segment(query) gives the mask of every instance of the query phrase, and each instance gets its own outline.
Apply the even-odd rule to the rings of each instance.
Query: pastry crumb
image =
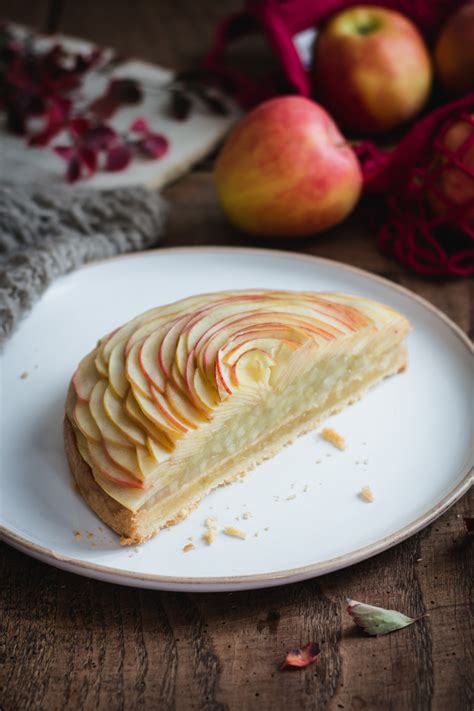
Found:
[[[296,495],[291,495],[287,497],[286,498],[287,502],[288,501],[292,500],[296,498]]]
[[[346,442],[344,438],[337,432],[333,428],[325,427],[321,432],[321,436],[327,441],[340,450],[344,450],[346,447]]]
[[[236,528],[232,526],[229,526],[223,529],[223,533],[231,537],[239,538],[240,539],[244,540],[247,538],[247,534],[239,529]]]
[[[372,503],[374,500],[374,496],[369,486],[364,486],[359,493],[359,497],[364,501],[368,503]]]
[[[81,540],[82,538],[82,533],[79,531],[75,531],[74,534],[75,539],[77,540]]]
[[[196,547],[191,543],[187,543],[183,548],[183,552],[188,552],[194,549]]]
[[[88,531],[87,533],[87,537],[88,539],[92,539],[94,538],[94,534],[93,533]]]
[[[212,516],[207,518],[205,524],[208,529],[216,530],[217,528],[217,518]]]
[[[243,513],[242,518],[246,520],[252,518],[252,513],[249,511],[247,511]]]
[[[254,533],[254,537],[259,537],[259,532],[258,531]]]
[[[315,460],[317,461],[314,463],[319,464],[321,463],[321,459],[317,459],[319,460]]]
[[[91,548],[96,548],[96,543],[92,542],[94,543],[91,543]]]
[[[20,379],[24,380],[28,378],[29,376],[28,372],[25,371],[21,373],[20,378]]]
[[[306,484],[303,489],[303,493],[306,493],[307,492],[309,488],[307,484]]]
[[[210,529],[202,535],[203,540],[209,545],[212,545],[215,539],[215,530],[211,529]]]
[[[269,527],[265,527],[264,530],[264,531],[268,531],[269,529]]]

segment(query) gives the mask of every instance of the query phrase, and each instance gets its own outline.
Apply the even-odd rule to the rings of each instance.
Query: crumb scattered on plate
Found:
[[[321,432],[321,436],[327,441],[340,450],[344,450],[346,447],[346,443],[344,437],[337,432],[333,428],[325,427]]]
[[[92,539],[94,538],[94,534],[91,532],[87,532],[87,537],[88,539]]]
[[[20,379],[24,380],[28,378],[29,376],[28,372],[25,371],[21,373],[20,378]]]
[[[191,543],[187,543],[183,548],[183,552],[188,552],[194,549],[196,547]]]
[[[250,519],[252,517],[252,513],[249,511],[247,511],[243,513],[242,518],[246,520]]]
[[[288,501],[292,500],[296,498],[296,495],[292,494],[294,495],[291,495],[287,497],[286,498],[287,502]]]
[[[79,531],[75,531],[74,534],[75,539],[77,540],[81,540],[82,538],[82,533]]]
[[[206,519],[205,524],[207,530],[202,537],[205,542],[210,545],[214,542],[217,529],[217,517],[210,516]]]
[[[229,536],[237,538],[244,540],[247,538],[247,534],[243,531],[232,526],[229,526],[223,529],[223,533]]]
[[[215,530],[211,529],[208,529],[202,536],[203,540],[209,545],[211,546],[215,539]]]
[[[374,500],[374,496],[369,486],[364,486],[359,493],[359,497],[364,501],[368,503],[372,503]]]

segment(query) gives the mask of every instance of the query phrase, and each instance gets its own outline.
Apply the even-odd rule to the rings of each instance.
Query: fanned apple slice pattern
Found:
[[[367,307],[362,312],[341,295],[256,290],[243,292],[224,292],[189,298],[170,305],[150,310],[102,339],[95,350],[82,360],[72,380],[76,398],[72,414],[73,423],[82,437],[92,463],[98,474],[118,486],[133,489],[146,489],[159,474],[160,464],[171,455],[178,441],[190,431],[204,427],[213,420],[217,409],[237,392],[257,398],[276,383],[279,366],[287,368],[292,359],[301,349],[315,348],[375,324]]]

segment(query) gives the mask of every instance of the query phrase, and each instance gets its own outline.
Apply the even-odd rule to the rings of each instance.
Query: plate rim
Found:
[[[57,553],[54,549],[40,545],[14,532],[1,522],[0,526],[0,539],[25,553],[56,567],[97,579],[107,579],[112,582],[134,586],[142,586],[172,590],[187,590],[207,592],[277,586],[334,572],[372,557],[402,542],[428,525],[440,516],[469,490],[473,482],[473,463],[469,460],[461,473],[461,479],[450,491],[430,509],[405,526],[395,532],[359,549],[318,563],[272,572],[235,576],[192,577],[180,576],[166,576],[150,573],[141,573],[89,562]],[[386,278],[352,265],[323,257],[280,249],[205,245],[197,246],[162,247],[119,255],[85,264],[64,276],[69,277],[81,271],[122,259],[134,259],[152,254],[189,253],[200,252],[235,253],[269,255],[325,264],[356,274],[394,290],[417,302],[447,325],[473,356],[474,345],[464,331],[443,312],[427,300],[409,289]]]

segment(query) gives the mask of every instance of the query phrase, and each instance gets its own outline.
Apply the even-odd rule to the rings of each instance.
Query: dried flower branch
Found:
[[[33,35],[20,36],[5,25],[0,25],[0,110],[6,114],[6,126],[10,132],[25,137],[30,147],[45,147],[63,131],[71,143],[53,146],[55,153],[67,163],[66,177],[70,183],[94,175],[97,170],[116,171],[125,169],[136,155],[155,160],[164,156],[169,151],[169,141],[161,134],[154,132],[143,118],[136,119],[125,134],[120,135],[107,122],[121,107],[141,104],[145,93],[168,94],[170,98],[170,114],[177,120],[186,120],[196,103],[213,114],[225,115],[229,112],[212,85],[210,76],[200,72],[188,72],[177,75],[170,83],[160,86],[147,86],[133,78],[111,78],[103,94],[86,103],[81,92],[86,74],[108,72],[124,59],[113,52],[95,48],[88,53],[76,53],[57,43],[49,49],[40,51]]]

